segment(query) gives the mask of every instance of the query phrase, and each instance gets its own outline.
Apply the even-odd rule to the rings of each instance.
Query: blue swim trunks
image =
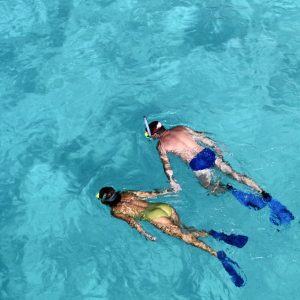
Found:
[[[205,148],[200,152],[190,161],[189,165],[193,171],[197,171],[201,170],[208,169],[214,166],[216,158],[215,152],[208,148]]]

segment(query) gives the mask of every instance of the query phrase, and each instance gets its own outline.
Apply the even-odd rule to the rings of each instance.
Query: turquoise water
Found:
[[[267,299],[298,299],[299,265],[300,261],[299,222],[300,160],[298,156],[300,123],[300,3],[295,0],[262,1],[230,0],[183,1],[87,0],[0,0],[0,165],[0,239],[0,299]],[[109,211],[95,200],[95,194],[102,185],[113,185],[119,189],[154,189],[168,186],[154,145],[143,138],[143,114],[151,120],[159,119],[168,127],[181,124],[208,132],[225,149],[225,158],[238,170],[249,175],[294,212],[296,219],[290,227],[277,231],[268,220],[269,209],[255,212],[243,207],[229,195],[211,197],[200,187],[188,168],[179,159],[170,157],[174,172],[183,189],[179,196],[163,199],[176,207],[184,223],[197,227],[243,233],[249,236],[249,243],[241,250],[213,241],[207,241],[217,250],[224,250],[240,265],[247,277],[246,287],[239,289],[234,286],[218,261],[201,251],[163,234],[145,223],[144,228],[157,237],[156,243],[147,241],[125,223],[110,216]]]

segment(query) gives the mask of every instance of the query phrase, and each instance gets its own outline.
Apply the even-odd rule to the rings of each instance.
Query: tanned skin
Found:
[[[155,191],[151,192],[137,191],[125,191],[121,192],[121,200],[115,205],[111,207],[111,213],[113,217],[120,219],[126,222],[149,240],[155,241],[157,238],[146,232],[138,221],[138,219],[142,211],[146,209],[150,203],[146,201],[147,199],[156,198],[156,197],[173,193],[169,190],[165,190],[163,191]],[[200,237],[205,237],[209,236],[209,232],[202,230],[194,230],[192,231],[181,223],[178,215],[175,209],[172,207],[172,212],[170,217],[162,217],[149,221],[150,223],[163,232],[169,235],[180,239],[186,243],[203,250],[214,256],[217,256],[217,252],[209,246],[197,239]]]

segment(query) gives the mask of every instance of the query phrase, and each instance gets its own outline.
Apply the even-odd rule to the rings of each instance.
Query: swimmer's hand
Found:
[[[156,239],[157,238],[147,233],[146,233],[143,235],[147,238],[146,239],[152,240],[150,241],[155,241]]]
[[[171,181],[170,184],[174,192],[176,193],[182,190],[180,185],[174,181]]]

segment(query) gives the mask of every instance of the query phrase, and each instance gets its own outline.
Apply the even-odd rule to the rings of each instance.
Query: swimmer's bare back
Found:
[[[198,153],[202,151],[204,148],[196,142],[195,137],[192,130],[186,127],[178,126],[165,131],[161,136],[157,147],[158,147],[159,151],[166,152],[170,152],[178,156],[185,161],[188,162]]]

